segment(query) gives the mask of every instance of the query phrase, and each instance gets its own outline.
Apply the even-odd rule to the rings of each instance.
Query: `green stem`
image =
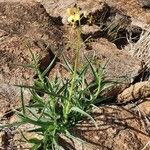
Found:
[[[65,122],[67,122],[68,116],[69,111],[72,103],[73,103],[72,98],[73,93],[75,85],[77,73],[78,63],[79,65],[79,60],[81,45],[81,38],[80,34],[81,36],[81,31],[80,26],[77,30],[77,43],[76,54],[75,58],[74,69],[72,77],[70,91],[69,92],[69,96],[67,102],[65,116]]]

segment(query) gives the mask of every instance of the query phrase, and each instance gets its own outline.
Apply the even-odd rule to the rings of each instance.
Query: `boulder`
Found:
[[[106,96],[115,97],[123,90],[129,86],[134,80],[134,79],[139,73],[142,69],[142,67],[141,62],[137,59],[131,56],[127,51],[118,49],[115,44],[111,43],[106,39],[102,38],[98,38],[100,39],[95,40],[95,42],[90,42],[90,49],[87,48],[86,45],[81,49],[80,56],[80,62],[78,67],[80,68],[84,65],[83,64],[87,63],[85,56],[94,62],[92,63],[98,66],[95,67],[104,67],[104,75],[106,80],[114,81],[114,83],[111,89],[107,89]],[[69,46],[69,49],[67,46],[63,52],[70,64],[74,64],[75,53],[75,49]],[[91,72],[90,73],[90,69],[87,76],[87,80],[92,81],[94,79]],[[72,40],[71,43],[77,43],[74,40],[72,32],[71,35],[67,35],[67,37],[71,37]],[[63,62],[62,58],[59,59]]]
[[[30,53],[27,49],[28,42],[30,43],[30,47],[34,53],[40,54],[42,58],[40,61],[41,69],[44,69],[50,62],[55,54],[59,54],[63,53],[71,64],[73,64],[75,56],[75,48],[71,45],[76,43],[76,35],[72,27],[65,25],[66,9],[77,2],[82,9],[82,11],[87,11],[87,13],[94,12],[104,7],[100,0],[93,1],[89,0],[85,1],[82,0],[78,1],[73,0],[69,1],[57,0],[59,1],[42,0],[38,0],[40,3],[30,0],[16,1],[8,0],[0,3],[0,82],[0,115],[7,117],[4,121],[12,123],[12,122],[16,121],[16,116],[10,113],[11,108],[17,108],[20,104],[20,89],[16,88],[12,85],[21,83],[26,84],[33,84],[35,75],[35,72],[31,69],[18,67],[17,64],[26,64],[30,63],[31,59]],[[143,120],[140,122],[136,112],[128,106],[113,106],[103,105],[98,108],[92,115],[98,123],[99,128],[97,131],[91,122],[87,120],[82,122],[81,127],[77,126],[72,132],[76,133],[91,144],[82,144],[75,141],[75,143],[72,147],[80,150],[81,148],[94,150],[99,149],[127,150],[142,149],[149,140],[149,135],[143,126]],[[98,67],[106,65],[105,68],[105,79],[117,81],[119,82],[114,85],[112,89],[109,89],[108,94],[114,97],[130,84],[139,73],[142,68],[140,60],[131,56],[128,52],[123,49],[118,49],[116,45],[110,42],[105,38],[98,34],[99,30],[98,26],[88,26],[84,25],[82,33],[82,40],[89,35],[91,35],[93,40],[89,42],[90,48],[85,42],[81,49],[80,58],[81,66],[86,63],[85,56],[94,60],[93,63]],[[69,78],[68,72],[59,66],[59,64],[64,62],[60,54],[58,59],[61,63],[57,63],[50,72],[50,74],[54,75],[58,73],[65,75]],[[11,141],[9,145],[12,147],[18,145],[19,150],[27,147],[23,144],[18,142],[22,137],[18,136],[18,132],[15,137],[11,137]],[[5,135],[6,132],[0,136],[0,146],[4,141],[1,137],[7,138],[7,134]],[[24,95],[27,99],[27,103],[30,99],[29,91],[25,91]],[[89,71],[88,77],[89,81],[93,81],[93,77]],[[27,124],[24,128],[25,129],[31,128]],[[14,133],[11,129],[8,133]],[[34,135],[28,135],[27,137],[36,136]],[[13,141],[13,146],[11,144]]]
[[[0,104],[1,102],[0,109],[0,114],[8,111],[14,107],[16,108],[20,102],[20,89],[13,86],[13,85],[18,84],[33,84],[33,78],[35,75],[34,69],[21,67],[19,65],[23,64],[27,64],[31,63],[31,55],[28,46],[30,47],[33,52],[41,56],[41,58],[46,57],[44,56],[49,55],[48,63],[50,63],[53,56],[52,55],[51,49],[56,49],[58,50],[61,46],[61,41],[62,33],[61,29],[54,25],[55,23],[53,19],[49,16],[43,6],[39,3],[32,1],[26,1],[16,2],[12,1],[6,2],[0,2],[0,63]],[[28,100],[29,97],[29,92],[25,92]]]

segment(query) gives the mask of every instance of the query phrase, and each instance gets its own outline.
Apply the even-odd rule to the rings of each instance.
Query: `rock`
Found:
[[[148,98],[146,99],[144,99],[143,102],[138,105],[140,112],[145,116],[149,117],[150,115],[150,99]]]
[[[82,0],[69,0],[71,1],[58,0],[57,2],[53,1],[45,0],[38,0],[45,8],[50,16],[57,17],[61,16],[60,17],[62,18],[62,22],[65,24],[67,24],[67,16],[66,12],[67,8],[73,7],[76,3],[81,9],[81,12],[86,12],[84,13],[88,14],[92,12],[95,12],[97,10],[102,9],[102,8],[104,4],[101,0],[97,0],[93,1],[89,0],[84,1]]]
[[[69,131],[75,136],[82,139],[84,141],[83,143],[78,140],[75,139],[71,140],[63,136],[62,137],[61,143],[64,148],[64,150],[68,148],[68,147],[72,149],[83,150],[83,148],[86,150],[110,150],[108,149],[117,150],[130,150],[141,149],[149,142],[150,138],[148,133],[143,125],[144,121],[145,120],[140,120],[139,116],[137,114],[134,109],[131,105],[121,106],[116,106],[112,105],[112,106],[105,105],[103,106],[99,106],[99,108],[95,108],[93,111],[92,117],[96,120],[98,126],[97,130],[91,121],[86,119],[79,124],[76,124],[78,125]],[[17,147],[21,149],[28,147],[30,147],[29,143],[21,143],[21,145],[18,144],[18,142],[23,137],[17,132],[14,137],[13,142],[16,143]],[[40,136],[33,133],[28,133],[24,135],[28,138],[33,137],[39,137],[40,140]],[[21,128],[22,131],[26,131],[26,130],[31,128],[33,126],[27,125]],[[148,145],[146,150],[150,149]]]
[[[123,0],[105,0],[105,1],[109,6],[114,7],[123,12],[125,16],[126,15],[131,17],[131,20],[134,20],[135,19],[140,22],[146,24],[150,24],[150,10],[145,11],[141,6],[139,3],[139,0],[127,0],[129,1]],[[140,0],[143,1],[150,1],[148,0]]]
[[[82,33],[85,34],[93,34],[100,31],[100,27],[99,27],[95,25],[90,26],[88,25],[84,25],[82,28]]]
[[[117,79],[123,82],[127,83],[131,83],[136,75],[138,75],[138,73],[141,69],[141,64],[138,60],[131,57],[127,52],[123,51],[123,48],[121,51],[113,44],[109,42],[108,41],[108,40],[100,38],[97,42],[94,42],[92,43],[93,51],[89,51],[85,52],[88,55],[96,53],[95,54],[95,58],[99,60],[102,66],[108,61],[107,66],[106,64],[105,70],[107,78],[117,80]],[[124,69],[125,68],[127,69]]]
[[[34,69],[24,68],[17,65],[23,64],[27,64],[31,63],[31,55],[28,49],[28,45],[34,53],[40,54],[42,58],[49,54],[49,63],[53,57],[52,54],[51,49],[55,49],[60,50],[61,44],[62,32],[60,28],[56,26],[54,21],[46,12],[42,5],[34,1],[24,1],[18,2],[11,1],[7,2],[0,2],[0,63],[0,104],[1,102],[0,109],[0,114],[6,112],[15,107],[15,108],[19,106],[20,102],[20,89],[12,86],[18,84],[33,84],[33,78],[35,75]],[[23,96],[28,96],[25,98],[29,99],[29,91]]]
[[[72,140],[75,141],[71,144],[76,148],[74,149],[82,150],[83,148],[86,150],[91,150],[89,149],[96,150],[106,150],[110,149],[115,150],[130,150],[141,149],[148,143],[150,139],[149,135],[145,130],[145,129],[142,125],[144,121],[143,120],[139,120],[139,118],[135,112],[134,113],[134,109],[131,109],[130,106],[110,106],[104,105],[106,106],[101,106],[93,111],[95,115],[93,115],[93,116],[96,121],[99,128],[96,130],[94,126],[91,121],[83,121],[81,125],[77,125],[77,126],[73,131],[72,133],[76,136],[81,138],[86,141],[85,143],[81,143],[81,142],[77,140]],[[146,150],[150,149],[148,145]]]
[[[67,16],[66,12],[67,8],[72,7],[76,4],[81,8],[81,13],[87,12],[86,13],[88,18],[86,21],[85,17],[82,21],[81,19],[81,24],[84,24],[83,28],[87,31],[89,28],[89,32],[92,29],[93,31],[98,29],[97,28],[98,26],[101,31],[101,36],[105,37],[106,38],[110,41],[116,44],[119,49],[120,49],[129,43],[127,38],[121,38],[126,36],[129,32],[133,37],[132,38],[138,39],[142,31],[141,27],[143,29],[147,28],[150,22],[149,18],[150,18],[149,13],[144,11],[143,9],[139,7],[137,0],[131,0],[127,2],[128,1],[122,0],[121,1],[115,0],[108,1],[106,0],[97,0],[93,2],[90,1],[92,0],[85,1],[83,2],[82,0],[76,1],[78,0],[66,1],[58,0],[57,3],[51,1],[45,0],[39,0],[40,3],[45,7],[47,11],[50,16],[54,16],[56,19],[61,18],[64,25],[68,24],[67,20]],[[138,32],[134,30],[131,30],[132,26],[134,26],[140,29]],[[91,26],[88,26],[85,22],[87,21],[89,24],[89,21]],[[96,35],[93,36],[96,36],[100,34],[99,30]],[[92,25],[94,27],[93,29],[92,28]]]
[[[118,102],[122,103],[126,103],[128,102],[137,100],[148,97],[150,96],[150,81],[143,81],[145,82],[140,82],[130,86],[129,88],[125,89],[122,93],[118,95],[118,99],[117,97]]]
[[[7,150],[12,149],[16,149],[16,145],[15,147],[13,143],[14,134],[12,130],[13,129],[5,128],[4,130],[4,134],[2,136],[2,144],[1,142],[2,150],[4,148],[5,149],[9,149]]]
[[[84,46],[81,50],[80,57],[80,63],[79,68],[84,64],[88,62],[85,60],[85,56],[93,60],[94,63],[101,66],[101,67],[105,66],[105,79],[108,80],[112,80],[118,82],[118,84],[114,84],[112,89],[109,89],[107,93],[113,97],[114,97],[119,93],[125,88],[129,86],[129,84],[133,82],[134,78],[138,75],[139,71],[142,69],[141,62],[134,58],[125,51],[123,50],[119,50],[116,46],[115,44],[111,43],[107,40],[103,38],[99,38],[94,42],[90,42],[91,49],[89,50],[85,47]],[[75,54],[74,55],[75,49],[72,47],[68,48],[65,48],[64,54],[70,63],[71,64],[73,64],[74,60]],[[89,70],[87,77],[88,80],[91,81],[93,80],[93,77],[91,72]],[[67,35],[67,37],[71,37],[71,40],[69,40],[73,43],[77,43],[74,40],[72,33],[70,34],[72,35]],[[106,67],[105,65],[106,63]]]
[[[142,7],[150,7],[150,1],[148,0],[139,0],[140,3]]]
[[[61,25],[56,18],[59,17],[59,12],[56,8],[57,11],[51,12],[53,16],[48,16],[43,6],[38,3],[29,1],[31,3],[8,2],[10,3],[3,2],[0,6],[3,9],[0,9],[0,37],[2,45],[0,46],[1,50],[1,72],[0,76],[1,84],[1,91],[11,91],[12,90],[5,90],[3,83],[10,85],[14,84],[18,84],[21,82],[28,84],[32,83],[32,77],[34,76],[34,72],[31,70],[23,69],[13,65],[13,64],[26,63],[30,63],[30,53],[26,49],[26,40],[31,41],[33,51],[45,57],[48,53],[44,49],[48,48],[48,50],[54,49],[53,51],[54,53],[61,52],[62,46],[64,42],[64,37],[72,37],[72,33],[66,33],[61,29]],[[107,60],[109,60],[105,70],[106,72],[106,78],[109,79],[118,80],[127,84],[131,83],[133,79],[138,73],[141,69],[140,61],[133,58],[124,51],[120,51],[116,46],[105,39],[101,38],[94,42],[91,42],[92,50],[88,50],[84,47],[82,52],[81,59],[85,63],[84,55],[90,58],[94,56],[95,61],[101,62],[101,66],[105,64]],[[83,7],[83,9],[93,11],[93,12],[97,9],[103,8],[101,4],[97,1],[92,5],[91,1],[88,1],[79,3],[79,6]],[[83,28],[83,33],[84,35],[98,32],[98,26],[94,25],[92,26],[84,25]],[[9,108],[15,104],[15,100],[12,105],[3,94],[2,98],[3,108]],[[64,50],[64,54],[73,62],[74,54],[74,49],[67,51]],[[108,92],[115,95],[121,91],[120,87],[120,83],[118,87],[118,84],[115,89],[116,90],[112,89]],[[16,101],[19,101],[19,88],[17,91],[14,87],[14,92],[17,97],[9,96],[13,99],[16,99]],[[47,63],[47,65],[52,58],[48,56],[46,61],[44,59],[44,64]],[[89,74],[89,80],[92,81],[92,78]],[[69,6],[70,2],[63,4]],[[62,5],[63,11],[67,11],[66,10]],[[99,4],[95,8],[92,6]],[[4,95],[9,95],[7,92]],[[52,5],[57,5],[56,3]],[[65,47],[64,49],[69,49]]]
[[[63,41],[63,32],[60,28],[55,19],[56,18],[64,14],[59,10],[62,10],[65,15],[66,7],[68,8],[72,2],[76,4],[76,1],[64,2],[60,1],[57,3],[53,4],[48,1],[42,1],[43,5],[49,9],[51,17],[47,14],[44,8],[38,3],[32,2],[28,3],[10,2],[8,3],[4,2],[0,4],[1,9],[0,10],[0,37],[2,45],[0,46],[1,50],[1,72],[0,77],[1,83],[1,87],[6,87],[2,84],[19,84],[21,81],[29,84],[34,73],[30,70],[19,68],[12,64],[25,63],[30,63],[30,55],[25,46],[25,38],[34,43],[32,49],[36,52],[41,53],[46,53],[43,49],[50,45],[53,45],[54,49],[61,49]],[[102,66],[109,59],[106,69],[106,78],[118,80],[124,82],[128,84],[132,82],[133,78],[137,75],[141,68],[140,61],[133,58],[125,52],[117,49],[115,45],[109,42],[105,39],[101,39],[91,43],[93,50],[88,50],[84,49],[82,53],[81,60],[86,61],[83,59],[85,55],[89,57],[95,57],[95,61],[100,61]],[[103,8],[99,0],[94,2],[89,1],[78,3],[81,8],[86,11],[94,12],[95,10]],[[92,27],[85,25],[83,28],[83,34],[87,34],[94,33],[98,31],[98,26],[92,26]],[[69,59],[74,57],[74,51],[64,52]],[[56,11],[52,11],[54,6],[56,7]],[[1,92],[2,91],[8,91],[3,88],[1,88]],[[15,91],[15,93],[19,93],[19,91]],[[6,92],[5,96],[6,95],[10,95]],[[118,92],[121,90],[114,90]],[[6,106],[10,104],[9,101]],[[28,82],[25,81],[29,78]],[[14,100],[14,96],[9,96],[12,97]],[[70,36],[67,33],[66,36]],[[96,54],[95,56],[92,54]],[[92,81],[92,77],[90,77]],[[51,7],[51,9],[48,8]],[[47,58],[50,59],[50,57]]]
[[[16,109],[21,106],[20,93],[20,88],[14,87],[13,85],[19,84],[32,85],[34,81],[35,72],[33,69],[17,66],[23,64],[31,64],[31,55],[28,46],[31,48],[32,52],[41,56],[41,58],[48,58],[48,65],[52,58],[52,54],[54,55],[51,49],[55,50],[54,51],[62,49],[61,46],[62,31],[56,24],[55,26],[55,21],[48,15],[42,5],[34,1],[30,0],[26,1],[27,0],[17,1],[10,0],[8,1],[0,2],[0,63],[0,120],[1,124],[5,124],[12,121],[11,116],[14,116],[11,112],[12,109]],[[2,147],[3,140],[0,134],[0,149],[16,149],[14,145],[18,145],[18,140],[15,144],[13,141],[14,148],[10,147]],[[30,95],[28,90],[24,90],[25,103],[28,103],[30,100]],[[19,143],[20,144],[18,149],[22,149],[22,143]],[[5,119],[1,120],[1,117],[5,117]],[[0,132],[3,136],[5,133]],[[13,137],[10,139],[13,140]]]
[[[110,7],[111,7],[115,8],[122,12],[126,15],[131,17],[133,21],[134,18],[135,19],[141,22],[141,23],[148,24],[150,23],[150,15],[149,11],[147,11],[143,10],[139,4],[138,0],[127,0],[129,1],[123,0],[119,0],[121,1],[115,0],[97,0],[93,1],[89,0],[84,1],[80,0],[72,0],[68,1],[58,0],[57,2],[53,1],[45,0],[38,0],[46,9],[50,16],[52,16],[56,17],[61,16],[64,24],[66,24],[66,9],[70,7],[70,6],[74,6],[74,4],[78,4],[78,6],[82,8],[82,10],[87,12],[87,13],[96,11],[97,10],[102,10],[105,1]],[[149,5],[149,0],[139,0],[145,5]]]
[[[13,84],[33,84],[35,73],[33,70],[19,67],[13,64],[26,64],[31,62],[30,51],[27,51],[26,42],[30,41],[31,45],[30,46],[33,52],[40,54],[42,58],[40,61],[41,69],[44,69],[56,53],[62,53],[62,48],[64,54],[72,65],[74,61],[75,49],[73,46],[68,44],[69,42],[76,43],[76,41],[74,30],[68,28],[70,26],[63,26],[62,22],[66,23],[60,19],[65,20],[66,14],[66,9],[78,2],[79,6],[83,11],[87,11],[87,13],[94,12],[97,10],[102,10],[103,6],[100,0],[93,1],[89,0],[85,1],[82,0],[78,1],[73,0],[69,1],[57,0],[59,1],[39,0],[43,5],[43,6],[39,3],[32,1],[28,1],[14,2],[10,0],[0,3],[0,62],[1,60],[0,69],[0,114],[2,116],[12,108],[20,106],[20,89],[12,87]],[[81,135],[86,140],[92,144],[84,145],[85,149],[112,149],[116,150],[135,149],[142,149],[145,144],[150,140],[148,135],[139,122],[139,118],[137,119],[134,114],[129,112],[130,108],[114,106],[108,106],[106,105],[99,108],[95,113],[95,118],[99,126],[99,130],[95,130],[95,129],[88,120],[82,123],[86,126],[81,128],[79,126],[75,129],[76,133]],[[134,58],[123,49],[118,49],[115,44],[111,43],[105,38],[93,36],[90,44],[92,49],[88,49],[86,43],[82,46],[80,58],[81,63],[79,65],[83,65],[86,61],[84,56],[87,56],[89,59],[94,58],[94,64],[98,67],[103,66],[108,60],[108,62],[105,68],[105,78],[110,80],[121,81],[111,89],[109,89],[108,94],[115,96],[132,82],[135,76],[137,76],[141,69],[141,65],[140,61]],[[95,34],[98,30],[97,26],[84,26],[83,34],[86,36],[88,34]],[[49,74],[61,73],[69,78],[68,71],[60,70],[58,63],[57,63]],[[17,119],[8,115],[5,120],[11,123]],[[26,103],[31,99],[28,91],[25,91],[24,96],[27,98]],[[89,81],[93,81],[93,77],[90,72],[87,77]],[[75,142],[75,147],[79,150],[83,147],[79,144]],[[20,136],[14,138],[15,145],[18,145],[18,140]],[[23,145],[19,143],[18,149],[22,149]],[[63,62],[61,55],[59,55],[60,63]],[[27,125],[26,129],[31,127]],[[44,6],[48,11],[44,10]]]

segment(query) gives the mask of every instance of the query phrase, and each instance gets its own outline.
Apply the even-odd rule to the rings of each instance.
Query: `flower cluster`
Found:
[[[70,24],[74,26],[76,22],[80,22],[80,8],[76,6],[75,6],[71,8],[68,8],[67,11],[68,19],[67,19]]]

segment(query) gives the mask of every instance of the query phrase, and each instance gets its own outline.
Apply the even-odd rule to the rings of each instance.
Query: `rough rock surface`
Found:
[[[146,8],[150,7],[150,1],[148,0],[139,0],[139,2],[140,2],[142,7],[148,7]]]
[[[59,43],[62,34],[61,30],[54,25],[54,21],[47,14],[43,6],[38,3],[32,2],[26,3],[14,2],[10,3],[4,2],[0,4],[0,62],[1,60],[0,67],[0,104],[1,102],[0,109],[0,114],[8,111],[12,107],[16,105],[19,100],[20,96],[20,89],[10,85],[25,83],[23,84],[29,84],[33,82],[33,77],[35,74],[32,69],[26,69],[16,65],[25,64],[29,64],[31,60],[31,55],[27,45],[31,45],[30,47],[34,53],[38,53],[43,57],[47,55],[51,48],[58,49],[62,43]],[[54,47],[50,47],[51,44]],[[57,35],[55,34],[57,31]],[[45,50],[47,47],[47,51]],[[51,56],[48,57],[51,58]]]
[[[66,23],[65,18],[66,20],[66,8],[67,8],[74,5],[74,4],[78,4],[78,6],[82,8],[85,11],[89,12],[93,12],[97,10],[101,10],[101,9],[103,6],[103,2],[105,2],[112,7],[116,8],[117,9],[127,15],[131,17],[134,25],[135,24],[144,27],[148,25],[150,22],[150,10],[146,10],[140,6],[144,3],[142,1],[142,3],[138,0],[110,0],[97,0],[93,1],[89,0],[84,1],[80,0],[72,0],[68,1],[58,0],[57,2],[54,0],[51,1],[47,0],[38,0],[46,9],[49,14],[56,17],[61,16],[64,21],[62,22]],[[144,1],[149,1],[147,0],[141,0]]]
[[[57,2],[54,0],[55,1],[43,0],[38,0],[45,8],[50,16],[58,17],[61,16],[62,18],[63,23],[66,24],[67,22],[66,23],[67,18],[66,9],[75,5],[76,4],[78,4],[78,7],[82,8],[82,10],[86,12],[88,14],[89,12],[93,12],[97,10],[97,9],[101,9],[103,5],[99,0],[94,1],[88,0],[85,1],[81,0],[68,0],[70,1],[58,0]]]
[[[145,145],[149,142],[150,138],[149,133],[150,129],[149,122],[149,109],[148,100],[147,103],[143,102],[143,103],[137,105],[133,104],[125,105],[127,106],[106,105],[100,106],[94,110],[93,111],[93,115],[92,115],[96,121],[98,126],[98,129],[96,129],[92,122],[88,120],[83,121],[74,128],[71,132],[73,135],[85,141],[83,143],[77,140],[70,140],[63,137],[64,140],[61,141],[64,148],[64,150],[68,149],[69,150],[91,150],[89,149],[96,150],[135,150],[135,149],[140,150],[145,147]],[[17,131],[13,133],[16,133],[11,144],[13,143],[18,149],[29,149],[30,145],[28,143],[22,142],[21,141],[21,146],[18,141],[19,140],[23,138],[21,136]],[[29,138],[37,136],[37,135],[31,133],[30,135],[30,133],[25,136]],[[31,126],[26,126],[22,128],[22,130],[31,128],[29,127]],[[11,123],[14,119],[16,119],[13,115],[10,120]],[[145,149],[145,150],[149,150],[150,146],[148,144]]]
[[[113,1],[106,0],[107,3],[112,6],[117,8],[118,9],[122,11],[128,15],[132,17],[132,20],[137,20],[141,22],[149,24],[150,22],[150,10],[146,9],[148,10],[143,9],[140,4],[142,4],[138,1],[140,0],[128,0],[130,1],[122,0],[111,0]]]
[[[144,81],[146,82],[139,82],[135,84],[130,86],[129,88],[125,89],[122,93],[118,95],[118,98],[117,98],[120,103],[124,103],[136,100],[142,99],[150,96],[150,82],[148,81]]]
[[[85,52],[86,55],[94,54],[95,52],[95,56],[96,60],[99,60],[102,65],[103,66],[107,61],[107,64],[105,68],[106,76],[107,78],[116,80],[120,81],[119,80],[125,83],[130,83],[132,82],[134,77],[138,75],[138,72],[142,69],[140,61],[131,57],[126,51],[121,51],[117,49],[116,45],[109,42],[105,39],[102,39],[102,38],[96,42],[93,42],[91,45],[93,50]],[[124,69],[125,68],[127,69]]]
[[[20,101],[20,90],[10,85],[23,83],[26,84],[32,84],[34,79],[35,72],[33,70],[21,68],[14,64],[25,64],[30,62],[31,58],[26,46],[28,42],[31,43],[32,52],[42,55],[41,64],[41,68],[44,69],[50,61],[55,53],[62,53],[62,48],[67,48],[63,51],[72,63],[74,59],[74,48],[70,45],[66,45],[66,37],[74,43],[74,33],[70,33],[70,27],[62,25],[62,19],[65,14],[66,9],[73,3],[78,3],[82,9],[89,12],[93,12],[97,9],[101,9],[103,6],[102,0],[94,1],[89,0],[85,1],[77,0],[79,1],[64,1],[60,0],[56,1],[43,0],[39,0],[44,6],[44,7],[39,3],[30,0],[26,0],[15,2],[12,0],[8,0],[0,3],[0,62],[1,60],[0,69],[0,116],[4,116],[5,112],[6,122],[11,122],[17,119],[11,114],[7,113],[12,107],[18,108]],[[96,110],[94,114],[99,126],[99,130],[95,130],[92,124],[87,122],[82,123],[86,126],[79,127],[75,130],[78,135],[81,136],[91,144],[81,144],[76,141],[71,149],[75,149],[79,150],[83,148],[87,150],[91,149],[94,150],[129,150],[142,149],[148,142],[150,140],[149,135],[149,100],[147,103],[139,104],[139,109],[134,105],[121,106],[111,105],[112,106],[105,105]],[[90,44],[91,48],[84,45],[80,60],[84,62],[84,55],[90,58],[94,57],[98,63],[104,64],[109,59],[108,64],[106,67],[106,78],[118,79],[129,84],[138,73],[141,69],[140,61],[133,57],[122,49],[118,49],[115,44],[110,42],[99,34],[95,36],[97,30],[91,29],[88,33],[86,28],[83,33],[86,37],[89,33],[93,36],[93,40]],[[18,142],[14,137],[14,133],[13,129],[0,133],[1,138],[0,139],[0,149],[5,148],[15,149]],[[143,11],[141,7],[140,10],[144,17],[143,22],[148,23],[149,18],[145,21],[148,15],[147,11]],[[134,15],[133,10],[133,5],[129,7],[128,15]],[[120,5],[126,2],[122,0],[115,3],[118,9]],[[59,69],[57,70],[57,64],[50,73],[56,73],[56,71],[61,73]],[[18,145],[18,149],[22,149],[24,148],[24,144]],[[131,4],[133,0],[130,1],[123,10],[127,10],[127,6]],[[45,6],[50,15],[46,14]],[[29,97],[28,92],[24,96]],[[137,16],[141,17],[140,12]],[[60,62],[62,60],[59,55]],[[6,142],[9,138],[10,142]],[[136,1],[136,6],[139,6]],[[26,149],[30,148],[25,147]]]
[[[111,80],[115,82],[119,83],[114,85],[107,93],[110,93],[106,96],[110,97],[114,97],[118,95],[117,94],[121,92],[133,82],[135,77],[138,76],[139,72],[142,70],[142,66],[140,61],[137,59],[133,57],[125,51],[123,49],[122,51],[117,48],[115,44],[111,43],[106,39],[102,38],[100,38],[91,43],[90,41],[90,50],[89,47],[85,45],[81,50],[80,53],[80,61],[78,67],[78,68],[82,68],[83,64],[87,63],[85,56],[90,60],[94,61],[93,64],[97,67],[102,67],[102,69],[105,65],[105,75],[104,75],[106,80]],[[74,64],[75,52],[75,48],[73,47],[73,43],[77,43],[76,38],[74,31],[65,34],[65,37],[70,37],[69,41],[71,41],[68,46],[67,44],[64,49],[63,53],[67,59],[70,64]],[[64,76],[65,68],[64,69],[58,65],[56,65],[53,70],[55,71],[51,72],[50,71],[50,76],[54,75],[54,72],[58,72],[59,75],[60,73],[63,77],[65,76],[67,77],[69,76],[66,72]],[[92,79],[94,79],[92,74],[89,69],[89,71],[87,75],[89,82],[94,80]],[[60,58],[60,62],[63,62],[63,59]]]
[[[136,150],[134,149],[140,150],[149,142],[150,138],[148,133],[147,133],[149,129],[149,124],[150,123],[145,120],[141,120],[141,118],[145,118],[149,116],[144,114],[143,114],[141,110],[143,107],[139,109],[138,110],[138,106],[134,105],[122,106],[110,106],[104,105],[106,106],[100,106],[95,112],[95,116],[99,128],[96,130],[92,123],[87,123],[87,121],[85,121],[75,129],[74,133],[76,136],[81,137],[85,140],[89,142],[87,143],[82,143],[78,141],[75,141],[74,145],[77,150],[83,150],[81,149],[90,150],[88,149],[97,150],[111,150],[109,149],[116,150]],[[146,150],[150,149],[149,145],[146,148]],[[144,107],[147,108],[148,110],[148,107]]]

